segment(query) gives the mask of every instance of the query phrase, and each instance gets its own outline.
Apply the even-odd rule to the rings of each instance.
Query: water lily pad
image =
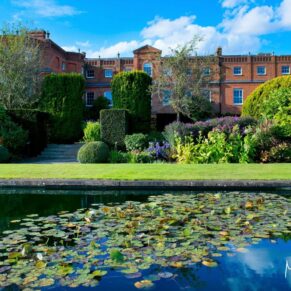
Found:
[[[134,284],[135,287],[139,289],[148,288],[153,287],[154,285],[154,283],[152,281],[148,280],[141,280],[143,281],[139,281]]]

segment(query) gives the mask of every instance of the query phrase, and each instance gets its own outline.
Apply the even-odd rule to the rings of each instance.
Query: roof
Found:
[[[162,53],[162,51],[156,48],[149,45],[146,45],[133,51],[134,54],[144,51],[156,52],[157,53]]]

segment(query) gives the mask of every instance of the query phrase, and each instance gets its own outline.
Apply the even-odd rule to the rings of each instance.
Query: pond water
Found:
[[[291,290],[291,198],[290,191],[283,191],[279,193],[239,192],[176,192],[150,191],[142,192],[118,191],[70,191],[0,190],[0,290],[139,290],[248,290]]]

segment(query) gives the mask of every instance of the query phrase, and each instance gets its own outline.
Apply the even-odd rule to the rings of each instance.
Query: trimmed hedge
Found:
[[[109,155],[109,147],[103,142],[98,141],[96,142],[90,142],[82,146],[79,151],[78,154],[77,158],[80,163],[104,163],[108,161]]]
[[[131,120],[130,124],[131,126],[130,130],[133,132],[142,132],[146,133],[150,130],[151,112],[151,97],[150,88],[152,81],[151,77],[145,73],[141,71],[135,71],[131,72],[122,72],[114,76],[111,86],[112,86],[113,107],[119,109],[127,109],[129,112]]]
[[[8,161],[10,156],[9,153],[9,152],[4,146],[0,145],[0,163],[4,163]]]
[[[251,116],[257,118],[261,118],[264,112],[263,113],[264,107],[261,105],[268,101],[271,95],[271,93],[278,89],[283,88],[291,88],[291,76],[281,76],[283,77],[278,77],[271,80],[261,85],[252,92],[247,98],[243,106],[242,111],[242,116]]]
[[[26,150],[25,154],[29,156],[36,156],[46,147],[48,140],[49,113],[41,112],[42,111],[23,109],[18,110],[10,110],[7,112],[13,121],[19,125],[24,129],[28,131],[28,141]]]
[[[50,142],[61,143],[69,143],[74,142],[80,139],[82,135],[83,107],[83,102],[82,98],[85,87],[85,81],[84,77],[76,73],[64,73],[60,74],[51,74],[45,77],[43,82],[42,93],[41,108],[42,110],[51,114],[51,129],[49,133],[49,138]]]
[[[0,108],[0,144],[7,148],[10,153],[14,156],[21,156],[27,144],[28,138],[28,132],[25,130],[11,119],[11,118],[7,113],[1,106]]]
[[[108,144],[109,146],[123,148],[124,146],[124,139],[128,132],[128,111],[120,109],[104,109],[106,110],[101,110],[100,114],[101,136],[101,140]]]

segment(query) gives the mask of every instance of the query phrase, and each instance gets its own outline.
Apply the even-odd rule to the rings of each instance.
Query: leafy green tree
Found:
[[[171,50],[170,55],[162,58],[160,61],[160,70],[157,78],[154,82],[151,90],[153,94],[157,94],[162,101],[167,91],[169,95],[169,103],[173,109],[177,114],[177,121],[179,121],[181,114],[195,120],[198,117],[208,115],[211,113],[211,104],[206,95],[209,89],[211,78],[214,74],[214,65],[215,57],[197,56],[197,46],[200,40],[197,36],[193,40],[183,45]],[[205,101],[201,102],[201,98],[205,96]],[[202,104],[201,106],[197,106],[197,102]]]
[[[36,107],[40,97],[41,75],[40,76],[41,62],[41,49],[38,41],[30,37],[29,30],[21,25],[12,26],[11,25],[3,27],[0,36],[0,102],[5,109],[9,109],[32,108]]]
[[[145,73],[141,71],[135,71],[131,72],[122,72],[114,76],[112,83],[113,107],[117,109],[126,109],[129,111],[131,118],[131,130],[134,132],[148,132],[150,128],[151,112],[151,97],[150,88],[152,81],[151,77]]]

